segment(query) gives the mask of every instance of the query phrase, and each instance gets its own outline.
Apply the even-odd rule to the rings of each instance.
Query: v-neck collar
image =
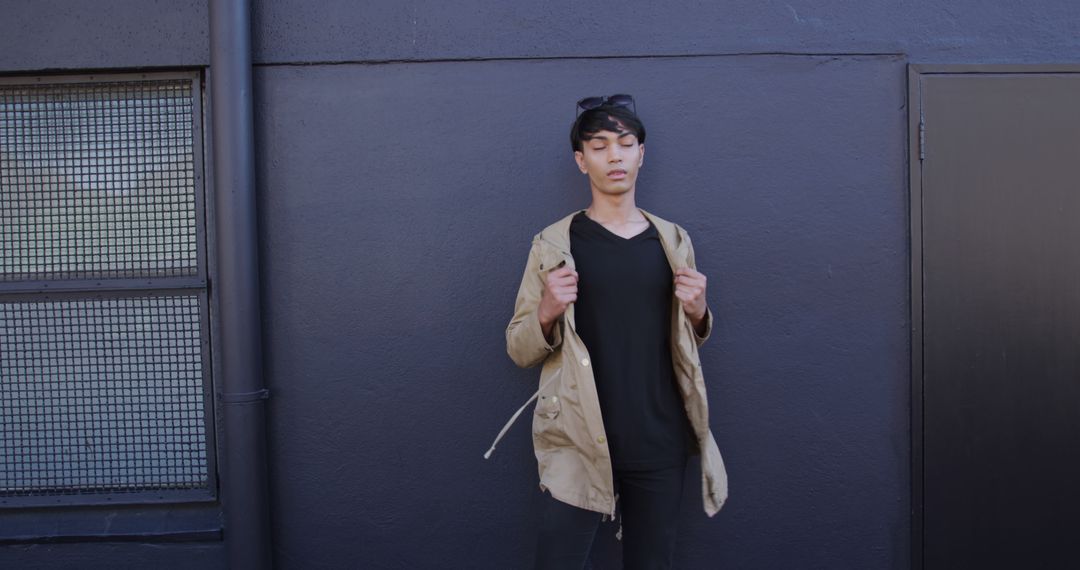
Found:
[[[620,243],[630,243],[643,238],[645,234],[655,227],[651,220],[646,216],[644,218],[648,225],[641,231],[629,237],[624,237],[612,231],[599,222],[589,217],[584,210],[580,210],[579,215],[588,223],[600,229],[604,234]]]
[[[639,211],[646,216],[657,230],[657,234],[671,265],[673,270],[687,266],[691,260],[688,256],[690,247],[688,238],[684,237],[685,233],[679,226],[644,209],[638,207]],[[570,241],[569,230],[572,220],[577,213],[584,212],[584,208],[570,213],[545,228],[537,235],[537,239],[551,247],[551,251],[556,252],[564,258],[572,269],[574,264],[570,251]]]

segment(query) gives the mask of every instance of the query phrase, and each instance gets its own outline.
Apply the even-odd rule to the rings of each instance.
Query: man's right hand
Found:
[[[550,271],[547,274],[538,309],[538,318],[545,336],[550,343],[552,338],[551,333],[555,322],[566,310],[569,304],[577,300],[577,291],[578,273],[572,269],[564,266]]]

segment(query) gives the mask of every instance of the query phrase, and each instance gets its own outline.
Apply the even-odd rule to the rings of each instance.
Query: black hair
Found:
[[[604,130],[619,133],[627,133],[634,134],[640,144],[645,142],[646,132],[644,126],[641,121],[629,107],[604,104],[595,108],[583,111],[574,122],[570,134],[571,144],[574,151],[582,151],[584,142],[597,133]]]

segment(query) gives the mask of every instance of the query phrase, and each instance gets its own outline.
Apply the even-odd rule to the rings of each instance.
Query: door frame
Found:
[[[1071,74],[1080,73],[1080,64],[908,64],[908,123],[909,209],[910,266],[911,370],[910,419],[911,457],[911,569],[923,570],[924,493],[923,372],[923,298],[921,285],[923,280],[922,203],[923,118],[921,78],[927,75]]]

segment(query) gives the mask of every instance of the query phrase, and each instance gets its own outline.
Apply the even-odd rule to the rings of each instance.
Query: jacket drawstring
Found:
[[[622,522],[623,516],[623,512],[621,507],[618,512],[619,522],[618,530],[615,535],[617,540],[621,541],[622,539],[623,527]],[[615,493],[614,498],[614,503],[617,507],[619,499],[619,493]],[[614,522],[614,506],[613,511],[612,519]]]
[[[489,459],[499,441],[501,440],[510,428],[524,411],[539,395],[548,384],[558,376],[552,376],[549,380],[539,387],[539,388],[513,415],[500,431],[489,449],[484,455],[484,459]]]
[[[620,541],[622,540],[623,526],[622,521],[623,515],[621,509],[618,512],[618,523],[619,521],[618,529],[615,535],[616,539]],[[608,518],[613,522],[615,522],[615,506],[613,506],[613,510],[611,515],[603,514],[600,522],[607,522]],[[619,495],[617,492],[614,497],[614,504],[618,505]]]

